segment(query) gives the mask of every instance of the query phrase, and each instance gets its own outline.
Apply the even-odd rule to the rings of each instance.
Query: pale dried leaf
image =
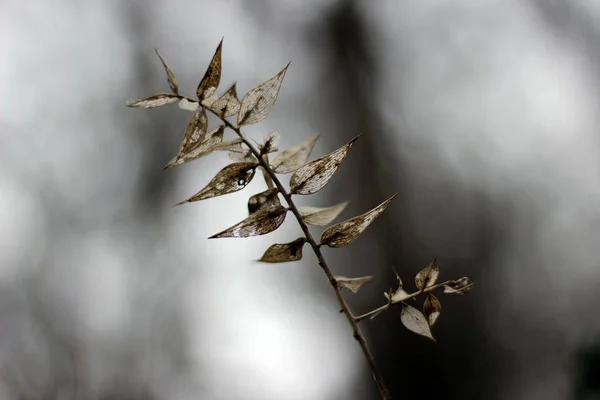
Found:
[[[214,147],[214,150],[221,151],[227,151],[242,152],[244,149],[244,145],[242,140],[238,138],[230,141],[220,143]]]
[[[221,143],[223,139],[225,126],[221,125],[208,132],[202,139],[202,141],[195,143],[197,144],[182,154],[179,154],[166,164],[163,170],[186,163],[212,153],[214,146]]]
[[[201,101],[213,95],[216,91],[220,82],[221,74],[221,57],[223,40],[221,40],[213,56],[205,74],[198,86],[196,94]]]
[[[260,147],[261,154],[267,154],[272,153],[278,151],[278,142],[280,138],[280,134],[275,131],[268,133],[267,137],[264,138],[263,143]]]
[[[345,210],[349,203],[348,201],[333,206],[327,207],[311,207],[307,206],[298,208],[299,212],[302,216],[303,221],[307,224],[317,226],[325,226],[332,222],[336,218]]]
[[[262,121],[268,114],[275,103],[282,83],[286,72],[290,63],[276,75],[249,91],[242,100],[238,114],[238,126],[253,124]]]
[[[239,150],[235,149],[229,151],[228,156],[231,160],[238,162],[256,162],[257,160],[256,158],[250,149],[245,149]]]
[[[439,317],[442,309],[440,301],[433,294],[429,294],[426,299],[423,306],[423,312],[431,328],[433,326]]]
[[[409,295],[403,288],[403,283],[398,273],[394,267],[392,267],[398,281],[398,287],[397,289],[391,296],[386,293],[385,294],[386,298],[392,303],[396,303],[401,302],[405,300],[409,297]]]
[[[162,64],[164,68],[167,75],[167,77],[168,83],[173,93],[178,94],[178,80],[168,65],[165,60],[156,48],[154,49]]]
[[[239,112],[240,106],[240,102],[237,96],[236,87],[236,83],[234,83],[223,95],[210,106],[211,110],[215,111],[220,117],[225,118],[235,115]]]
[[[203,108],[198,108],[193,114],[188,124],[178,153],[182,154],[189,151],[199,143],[203,141],[207,134],[208,126],[208,120],[206,112]]]
[[[254,195],[249,198],[248,203],[248,211],[250,215],[256,212],[264,209],[273,207],[281,204],[278,195],[278,188],[272,188],[260,193]]]
[[[263,235],[271,232],[277,229],[284,221],[287,213],[287,209],[279,204],[271,208],[258,211],[239,223],[221,232],[210,237],[210,239],[216,238],[245,237]]]
[[[175,205],[180,205],[188,202],[192,202],[206,199],[223,195],[241,190],[248,184],[249,184],[254,176],[257,163],[235,163],[229,165],[221,170],[209,183],[209,184],[200,191],[188,199]]]
[[[319,136],[318,134],[305,141],[283,151],[278,154],[271,160],[270,164],[274,172],[279,174],[292,173],[304,165],[310,155]]]
[[[415,283],[418,290],[423,290],[434,285],[439,277],[439,268],[437,264],[437,258],[433,258],[435,259],[426,267],[417,273],[415,277]]]
[[[434,337],[432,335],[430,327],[424,315],[417,309],[407,304],[402,304],[401,320],[405,327],[411,331],[435,341]]]
[[[302,249],[306,241],[306,238],[298,238],[292,242],[281,244],[274,244],[267,249],[259,261],[269,263],[279,263],[297,261],[302,259]]]
[[[352,242],[386,209],[389,204],[397,195],[397,193],[373,209],[361,215],[327,228],[322,234],[321,239],[321,244],[336,248],[345,246]]]
[[[125,104],[129,107],[140,108],[152,108],[159,107],[171,104],[180,101],[182,97],[174,94],[166,93],[159,93],[145,99],[141,99],[137,100],[129,101]]]
[[[217,101],[219,97],[218,96],[216,93],[213,93],[212,95],[204,99],[200,102],[203,106],[207,108],[211,108],[213,104]]]
[[[463,277],[458,280],[450,282],[448,285],[444,285],[444,293],[464,295],[470,291],[474,285],[474,283],[471,283],[467,277]]]
[[[355,278],[350,278],[342,276],[334,276],[335,279],[339,287],[348,289],[355,294],[359,291],[364,284],[373,279],[373,276],[367,276]]]
[[[290,180],[290,189],[292,194],[298,194],[307,195],[312,194],[322,189],[330,180],[346,156],[350,148],[358,138],[358,136],[340,148],[322,157],[312,161],[306,164],[294,172]]]
[[[183,110],[190,111],[196,111],[200,105],[199,103],[188,98],[183,97],[179,102],[179,108]]]

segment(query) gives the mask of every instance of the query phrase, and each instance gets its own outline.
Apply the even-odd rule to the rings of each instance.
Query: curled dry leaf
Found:
[[[283,151],[276,155],[270,163],[274,172],[279,174],[292,173],[304,165],[310,155],[319,136],[318,134],[305,141]]]
[[[259,147],[261,154],[267,154],[272,153],[278,151],[278,143],[280,136],[279,132],[273,131],[268,134],[263,140],[263,144]]]
[[[234,83],[227,91],[210,106],[210,109],[214,111],[218,115],[223,118],[227,118],[238,113],[240,108],[240,102],[237,96],[236,87],[236,83]]]
[[[356,294],[364,284],[373,279],[373,276],[369,276],[354,278],[350,278],[342,276],[334,276],[335,279],[339,287],[349,289],[352,293]]]
[[[277,229],[284,221],[287,213],[287,209],[279,204],[271,208],[258,211],[239,223],[221,232],[210,237],[209,239],[218,238],[246,237],[262,235],[269,233]]]
[[[213,56],[204,76],[200,82],[196,92],[197,96],[201,101],[210,97],[215,93],[220,82],[221,74],[221,57],[223,40],[221,40]]]
[[[322,207],[310,207],[306,206],[297,208],[299,212],[302,216],[303,221],[307,224],[317,226],[325,226],[329,224],[343,212],[350,202],[347,201],[333,206],[321,208]]]
[[[474,285],[474,283],[471,283],[467,277],[463,277],[458,280],[450,282],[448,285],[444,285],[444,293],[464,295],[470,291]]]
[[[275,103],[282,83],[290,63],[279,72],[279,73],[248,92],[241,101],[240,108],[238,114],[238,126],[253,124],[262,121],[268,114]]]
[[[312,194],[320,190],[327,184],[346,156],[350,148],[358,138],[358,136],[340,148],[322,157],[312,161],[306,164],[294,172],[290,180],[290,188],[292,194],[298,194],[307,195]]]
[[[423,306],[423,312],[431,328],[435,324],[441,313],[441,304],[437,297],[432,294],[429,294],[426,299]]]
[[[417,309],[411,306],[406,304],[402,304],[401,320],[405,327],[411,331],[435,341],[433,336],[428,322],[424,315]]]
[[[164,68],[167,75],[167,77],[168,83],[171,89],[174,94],[178,94],[178,80],[167,64],[165,60],[156,48],[154,49],[162,64]]]
[[[248,203],[248,210],[250,215],[256,212],[264,209],[273,207],[281,204],[278,195],[278,188],[272,188],[260,193],[254,195],[249,198]]]
[[[248,184],[249,184],[254,176],[257,163],[235,163],[229,165],[221,170],[209,183],[209,184],[200,191],[188,199],[175,205],[180,205],[188,202],[192,202],[202,200],[227,194],[241,190]]]
[[[321,244],[336,248],[345,246],[357,239],[360,234],[386,209],[389,204],[397,195],[397,193],[373,209],[368,212],[335,225],[328,228],[322,233],[321,240]]]
[[[281,244],[274,244],[269,247],[258,261],[269,263],[279,263],[297,261],[302,259],[302,249],[307,240],[303,237],[295,240],[293,242]]]
[[[183,110],[190,111],[196,111],[200,105],[199,103],[195,101],[185,97],[179,101],[179,108]]]
[[[419,271],[415,277],[415,283],[418,290],[423,290],[434,285],[439,277],[439,268],[437,264],[437,258],[433,258],[435,259],[426,267],[423,270]]]
[[[401,302],[405,300],[409,297],[409,295],[403,288],[403,283],[399,275],[396,270],[392,267],[398,281],[398,285],[399,285],[397,289],[391,296],[391,297],[386,293],[384,293],[384,294],[388,300],[392,303],[396,303]]]
[[[159,93],[145,99],[141,99],[137,100],[129,101],[125,104],[129,107],[140,108],[152,108],[159,107],[174,103],[179,101],[183,98],[175,94],[165,93]]]
[[[224,133],[225,125],[221,125],[209,131],[205,136],[202,137],[202,141],[197,142],[193,147],[183,153],[179,154],[166,164],[163,170],[194,160],[209,154],[213,151],[214,146],[222,142]]]

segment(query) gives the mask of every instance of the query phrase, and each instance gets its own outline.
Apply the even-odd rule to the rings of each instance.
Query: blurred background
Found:
[[[301,263],[263,264],[254,262],[270,244],[294,240],[301,232],[291,218],[277,232],[259,238],[207,240],[209,236],[247,217],[246,198],[265,189],[261,178],[236,194],[173,208],[174,204],[201,189],[229,160],[221,153],[160,173],[162,166],[176,153],[190,114],[173,106],[150,110],[127,109],[124,102],[169,90],[153,46],[158,48],[179,78],[181,91],[192,96],[220,39],[224,37],[222,91],[236,80],[240,96],[291,62],[278,102],[266,122],[245,129],[257,141],[272,129],[282,133],[281,149],[320,133],[312,158],[334,151],[359,132],[363,134],[330,184],[315,196],[298,198],[301,205],[325,206],[352,200],[342,219],[363,213],[398,191],[400,195],[360,239],[342,250],[325,250],[335,274],[350,276],[375,275],[376,279],[348,299],[357,314],[384,304],[383,292],[396,287],[393,265],[411,290],[414,275],[437,255],[443,280],[469,276],[478,283],[469,296],[441,296],[443,312],[434,330],[436,345],[403,329],[396,308],[363,325],[392,393],[396,399],[600,399],[600,319],[597,304],[600,282],[598,255],[600,182],[600,2],[593,1],[546,0],[376,1],[342,0],[81,1],[56,0],[51,2],[3,0],[0,12],[2,37],[0,145],[0,400],[66,399],[105,400],[239,399],[264,400],[378,399],[375,385],[328,283],[308,248]]]

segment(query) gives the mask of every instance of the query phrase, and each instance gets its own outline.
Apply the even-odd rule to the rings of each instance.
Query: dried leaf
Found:
[[[267,154],[272,153],[278,151],[278,143],[280,136],[279,132],[274,131],[272,132],[271,132],[264,138],[263,143],[261,146],[259,146],[261,154]]]
[[[236,83],[234,83],[227,91],[210,106],[211,110],[217,113],[220,117],[225,118],[229,117],[238,113],[240,108],[240,102],[237,96],[236,87]]]
[[[418,290],[423,290],[434,285],[439,277],[439,268],[437,264],[437,258],[433,258],[435,259],[429,265],[419,272],[417,274],[415,277],[415,283]]]
[[[403,283],[399,275],[396,270],[392,267],[398,281],[398,288],[391,296],[391,298],[386,292],[385,295],[386,297],[390,302],[395,303],[401,302],[407,299],[409,295],[406,291],[403,290]]]
[[[283,244],[274,244],[267,249],[259,261],[269,263],[279,263],[297,261],[302,259],[302,248],[306,241],[306,238],[298,238],[292,242]]]
[[[407,304],[402,304],[401,320],[405,327],[413,332],[428,338],[436,342],[431,332],[430,327],[424,315],[417,309]]]
[[[210,237],[209,239],[217,238],[238,237],[246,237],[262,235],[269,233],[277,229],[284,221],[288,210],[280,204],[271,208],[258,211],[239,223],[221,232]]]
[[[426,299],[423,306],[423,312],[431,328],[435,324],[441,313],[441,304],[437,297],[432,294],[429,294]]]
[[[280,174],[291,173],[295,171],[304,165],[313,149],[316,142],[320,135],[316,135],[305,141],[283,151],[278,154],[271,160],[270,164],[275,172]]]
[[[464,295],[470,291],[474,285],[474,283],[470,283],[469,278],[463,277],[458,280],[454,281],[447,285],[444,285],[444,293]]]
[[[358,136],[340,148],[322,157],[312,161],[306,164],[294,172],[290,180],[290,188],[292,194],[300,194],[307,195],[312,194],[320,190],[327,184],[346,156],[350,148],[358,138]]]
[[[268,114],[275,103],[286,72],[290,64],[290,63],[276,75],[249,91],[242,100],[238,114],[238,126],[253,124],[262,121]]]
[[[220,125],[207,133],[206,135],[202,137],[202,141],[195,144],[196,145],[182,154],[179,154],[166,164],[163,170],[194,160],[211,153],[216,145],[221,143],[223,139],[225,126],[224,125]]]
[[[241,152],[244,150],[243,145],[243,141],[240,139],[234,139],[234,140],[223,142],[219,144],[214,147],[214,150],[221,151],[230,151]]]
[[[199,103],[188,98],[184,97],[179,102],[179,108],[183,110],[190,111],[196,111],[200,105]]]
[[[249,198],[248,203],[248,210],[250,215],[258,211],[280,205],[280,201],[278,195],[278,188],[272,188],[260,193],[254,195]]]
[[[182,140],[178,154],[183,154],[189,151],[199,143],[203,141],[207,134],[208,126],[208,120],[206,112],[203,108],[198,108],[193,114],[186,128],[183,140]]]
[[[386,208],[389,204],[397,195],[397,193],[373,209],[368,212],[335,225],[328,228],[322,233],[321,240],[321,244],[336,248],[346,246],[357,238]]]
[[[349,203],[348,201],[333,206],[321,208],[322,207],[310,207],[306,206],[297,208],[299,212],[302,216],[303,221],[307,224],[317,226],[325,226],[332,222],[336,218],[345,210]]]
[[[162,64],[166,72],[169,86],[174,94],[178,94],[178,80],[167,64],[165,60],[156,48],[154,49]]]
[[[350,278],[342,276],[334,276],[338,286],[342,288],[345,288],[356,294],[364,284],[373,279],[373,276],[369,276],[354,278]]]
[[[140,108],[152,108],[159,107],[174,103],[180,101],[182,97],[174,94],[166,93],[159,93],[144,99],[129,101],[125,104],[129,107]]]
[[[238,162],[256,162],[257,160],[256,158],[250,149],[244,149],[240,150],[234,149],[235,150],[230,150],[228,155],[231,160]]]
[[[221,170],[209,183],[209,184],[200,191],[188,199],[175,205],[180,205],[188,202],[192,202],[202,200],[227,194],[241,190],[248,184],[249,184],[254,176],[257,163],[235,163],[229,165]]]
[[[221,74],[221,60],[222,46],[223,40],[221,40],[213,56],[205,74],[198,86],[196,94],[201,101],[213,95],[216,91],[220,82]]]

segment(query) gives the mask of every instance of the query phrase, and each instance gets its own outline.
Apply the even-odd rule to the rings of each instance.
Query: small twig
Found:
[[[402,300],[397,302],[388,301],[385,305],[381,306],[378,308],[356,317],[355,318],[357,322],[359,322],[366,318],[378,313],[394,305],[416,297],[422,294],[431,292],[445,285],[449,285],[455,282],[454,280],[450,280],[425,288],[422,290],[416,291],[402,298]]]
[[[322,254],[320,247],[311,234],[297,207],[292,199],[292,195],[287,191],[275,173],[270,167],[260,151],[256,149],[248,139],[243,134],[240,129],[214,111],[207,107],[203,107],[208,111],[219,118],[227,127],[234,131],[257,159],[264,172],[267,185],[269,185],[268,177],[277,188],[286,201],[290,209],[296,218],[307,240],[317,258],[318,263],[325,273],[334,291],[343,312],[352,328],[354,337],[358,342],[367,360],[382,399],[387,400],[391,399],[390,395],[382,375],[377,366],[373,355],[362,332],[358,323],[360,319],[353,315],[349,306],[343,297],[332,272]]]

